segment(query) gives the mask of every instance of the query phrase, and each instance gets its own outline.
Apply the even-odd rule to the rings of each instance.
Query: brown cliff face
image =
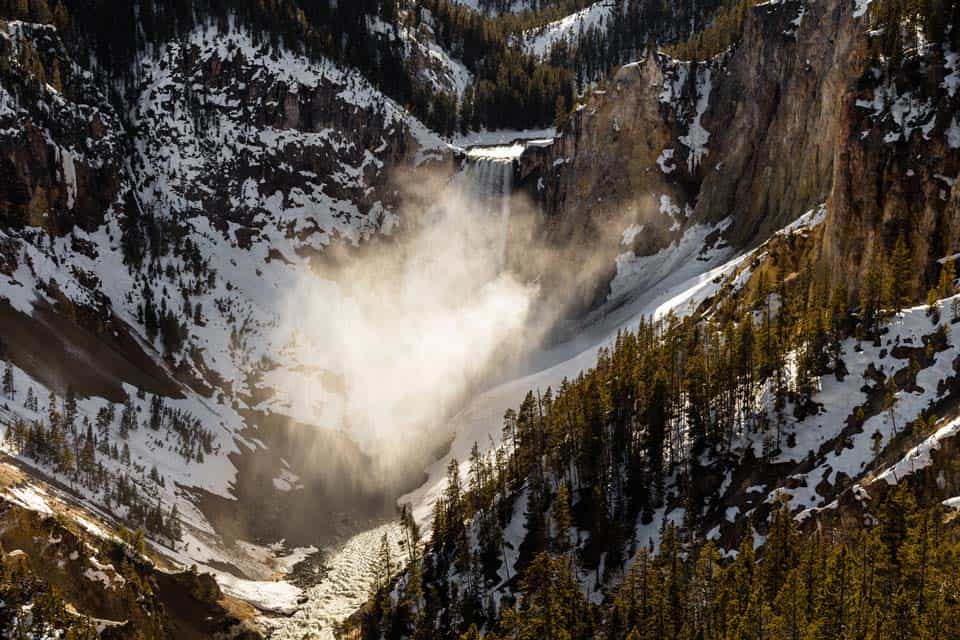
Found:
[[[194,639],[217,637],[253,640],[262,637],[250,622],[243,619],[246,607],[223,594],[211,575],[187,571],[166,573],[145,558],[119,542],[97,538],[68,523],[65,516],[45,516],[0,499],[0,544],[0,569],[16,569],[23,575],[56,589],[56,598],[61,599],[80,615],[106,622],[103,637],[121,640],[130,638],[157,639],[171,638]],[[9,467],[2,472],[9,475]]]
[[[882,261],[901,236],[909,250],[914,281],[908,283],[910,299],[921,300],[928,289],[936,284],[940,268],[939,259],[960,252],[960,198],[955,179],[960,171],[960,130],[955,129],[958,98],[950,87],[954,79],[938,47],[921,57],[914,54],[896,72],[882,71],[878,62],[868,67],[856,85],[851,87],[841,104],[842,130],[838,137],[830,205],[824,233],[823,260],[832,273],[850,283],[862,280],[871,261]]]
[[[747,11],[741,41],[730,50],[706,62],[683,63],[659,54],[619,69],[604,91],[590,96],[572,116],[553,147],[530,149],[521,161],[521,185],[541,206],[545,214],[544,234],[583,262],[602,252],[607,265],[622,250],[620,233],[631,224],[644,225],[629,248],[639,255],[650,255],[665,247],[693,224],[717,225],[729,219],[723,238],[737,249],[756,245],[799,215],[828,199],[835,179],[834,164],[838,141],[847,136],[844,103],[867,64],[864,19],[853,18],[854,3],[834,0],[756,5]]]
[[[686,106],[676,110],[659,99],[673,62],[660,55],[618,70],[606,91],[594,93],[573,113],[552,146],[528,148],[520,160],[518,187],[539,204],[545,215],[539,233],[553,246],[560,247],[573,266],[568,272],[548,274],[548,289],[573,290],[571,314],[577,315],[601,303],[607,295],[606,285],[613,276],[616,254],[631,248],[642,255],[654,253],[678,236],[677,218],[684,220],[683,209],[692,205],[690,181],[676,139],[684,133],[683,122]],[[644,233],[637,234],[630,248],[620,244],[623,231],[632,224],[644,225]],[[657,162],[664,149],[674,148],[674,157],[660,162],[670,169],[666,174]],[[680,84],[683,104],[691,102],[691,85]],[[673,216],[661,203],[664,196],[677,208]],[[571,284],[571,274],[577,281]]]
[[[119,121],[106,99],[92,84],[89,78],[72,62],[53,28],[20,23],[0,24],[0,58],[5,58],[0,99],[0,210],[0,221],[13,227],[32,225],[61,236],[76,225],[92,231],[103,222],[105,213],[116,201],[121,189],[123,168]]]
[[[735,246],[754,245],[825,199],[831,188],[834,148],[841,131],[841,103],[848,87],[859,74],[858,33],[864,28],[852,18],[853,3],[840,0],[823,0],[816,2],[790,2],[758,5],[747,13],[743,38],[718,74],[718,83],[703,125],[711,132],[709,157],[702,167],[702,177],[694,220],[716,222],[730,216],[734,219],[726,237]]]

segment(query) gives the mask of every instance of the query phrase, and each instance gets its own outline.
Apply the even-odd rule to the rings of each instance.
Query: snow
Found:
[[[683,89],[686,84],[691,64],[677,61],[669,61],[674,63],[664,71],[664,79],[661,92],[659,95],[659,102],[674,106],[679,104],[683,94]]]
[[[706,146],[709,140],[710,134],[703,126],[701,122],[703,116],[709,106],[709,100],[712,89],[712,69],[707,65],[697,66],[696,87],[696,109],[694,118],[689,127],[687,135],[679,137],[679,141],[689,149],[688,162],[688,168],[691,173],[698,167],[701,161],[708,151]]]
[[[0,118],[15,116],[17,112],[17,106],[14,97],[0,84]]]
[[[42,489],[29,484],[21,484],[21,485],[9,488],[7,491],[7,495],[12,502],[29,510],[37,512],[44,515],[52,515],[53,511],[49,505]]]
[[[827,210],[826,204],[822,204],[817,207],[803,214],[794,221],[782,229],[777,231],[777,235],[788,235],[811,229],[823,223],[826,219]]]
[[[90,520],[77,513],[72,514],[72,519],[87,532],[99,538],[108,540],[117,538]]]
[[[389,24],[378,17],[368,17],[368,27],[371,32],[395,41],[398,35],[404,47],[405,58],[409,59],[416,54],[423,63],[420,70],[422,78],[430,87],[433,92],[442,92],[451,93],[458,98],[462,98],[467,87],[473,83],[473,76],[462,62],[454,57],[437,43],[431,30],[418,30],[401,22],[399,25]]]
[[[643,232],[645,225],[631,224],[628,228],[624,230],[621,240],[621,244],[625,246],[631,246],[635,240],[636,236]]]
[[[877,480],[883,480],[892,485],[896,484],[905,477],[931,465],[932,461],[931,453],[939,448],[942,441],[956,436],[960,431],[960,417],[949,422],[927,438],[920,444],[910,450],[901,460],[878,475]]]
[[[113,590],[124,585],[126,581],[115,569],[112,564],[102,564],[93,555],[87,558],[92,566],[85,569],[83,575],[90,581],[102,583],[105,588]]]
[[[287,469],[283,469],[277,477],[273,478],[272,482],[274,487],[278,490],[286,492],[292,491],[296,489],[302,489],[303,487],[298,476]]]
[[[556,135],[556,129],[551,127],[537,130],[521,130],[507,129],[488,131],[489,130],[472,131],[465,134],[457,133],[451,142],[454,147],[464,149],[476,146],[487,147],[509,145],[521,140],[528,146],[547,146],[552,143]]]
[[[947,50],[944,54],[944,69],[949,72],[944,78],[940,86],[946,90],[950,98],[954,97],[960,85],[960,54]]]
[[[710,105],[710,97],[713,87],[715,61],[702,62],[698,63],[675,60],[659,53],[656,60],[660,66],[663,78],[660,86],[659,101],[673,111],[677,122],[687,124],[687,133],[678,137],[678,142],[687,149],[687,166],[691,173],[698,167],[708,153],[707,145],[711,134],[703,125],[702,119]],[[675,169],[675,164],[667,164],[673,161],[675,153],[673,148],[664,149],[656,161],[662,172],[669,174]],[[689,86],[691,73],[694,74],[694,85],[693,106],[688,104],[689,100],[685,95],[685,88]]]
[[[303,152],[330,148],[342,168],[323,178],[345,189],[364,190],[367,171],[381,171],[388,145],[384,141],[375,151],[355,149],[351,133],[325,129],[309,131],[258,125],[263,105],[246,101],[248,83],[270,81],[281,98],[292,101],[295,110],[300,93],[320,87],[328,88],[342,104],[378,114],[386,135],[398,135],[401,130],[409,131],[418,144],[417,161],[422,162],[446,147],[446,143],[392,100],[380,93],[358,72],[340,67],[326,58],[307,59],[286,49],[258,45],[247,31],[236,26],[224,32],[213,24],[194,29],[183,42],[170,42],[141,63],[142,87],[133,122],[137,127],[137,187],[140,201],[161,209],[167,207],[180,211],[202,213],[208,193],[224,193],[223,186],[209,183],[225,173],[229,179],[247,164],[285,174],[285,163],[278,156],[299,157]],[[376,231],[376,221],[368,220],[355,204],[362,196],[335,198],[325,193],[334,191],[317,179],[287,193],[274,192],[260,193],[257,184],[232,179],[223,195],[232,195],[232,207],[262,212],[281,228],[287,220],[305,224],[312,217],[320,236],[314,242],[326,245],[332,232],[355,240]],[[201,127],[190,114],[192,108],[182,90],[186,78],[203,78],[203,64],[212,61],[233,65],[223,84],[198,84],[194,91],[207,106],[208,123]]]
[[[323,581],[305,592],[306,603],[286,619],[266,619],[262,621],[271,627],[270,637],[276,640],[297,640],[308,637],[318,640],[335,640],[333,626],[355,612],[367,600],[374,577],[382,537],[386,532],[391,548],[391,556],[395,562],[404,555],[399,543],[403,536],[398,525],[390,523],[361,533],[351,538],[324,563],[327,573]],[[285,595],[290,596],[293,591],[288,591]],[[268,605],[272,602],[265,596]]]
[[[935,355],[933,364],[919,371],[916,382],[923,392],[901,390],[896,393],[894,410],[882,412],[869,418],[860,432],[850,435],[842,448],[829,451],[821,458],[810,472],[793,476],[790,480],[800,485],[796,489],[777,488],[766,498],[769,503],[784,495],[791,509],[807,514],[817,509],[828,508],[827,502],[815,489],[822,480],[835,486],[839,473],[853,479],[862,474],[875,456],[873,436],[879,432],[882,444],[889,442],[896,428],[898,432],[940,398],[938,389],[945,380],[954,375],[952,363],[960,352],[960,325],[950,324],[948,319],[942,318],[941,323],[947,330],[949,348]],[[821,377],[819,390],[813,400],[823,405],[822,411],[800,423],[789,420],[786,429],[796,436],[796,447],[787,447],[772,461],[776,463],[801,462],[810,451],[816,453],[823,445],[839,436],[854,408],[865,403],[867,398],[862,389],[865,382],[864,374],[871,363],[889,373],[908,366],[910,361],[894,359],[888,352],[883,359],[879,354],[897,344],[922,346],[922,336],[930,334],[936,329],[927,314],[925,305],[904,310],[893,319],[880,347],[864,341],[857,352],[855,339],[847,339],[842,346],[848,373],[841,382],[832,375]],[[925,464],[931,450],[944,438],[955,435],[959,423],[951,422],[881,475],[886,481]],[[759,441],[751,441],[756,456],[761,454]],[[951,298],[941,302],[949,307]]]
[[[676,166],[672,164],[674,153],[674,148],[666,148],[661,152],[656,161],[657,165],[664,174],[669,174],[675,170]]]
[[[29,315],[32,311],[34,302],[37,298],[37,293],[34,287],[34,279],[24,260],[16,255],[17,268],[14,272],[11,279],[5,282],[3,287],[0,291],[0,298],[5,300],[16,310]],[[0,229],[0,239],[9,239],[9,236]]]
[[[790,24],[795,28],[791,31],[786,31],[785,34],[795,36],[801,25],[804,17],[806,13],[806,7],[801,0],[798,14]]]
[[[527,534],[525,525],[526,513],[529,501],[529,489],[524,489],[515,501],[511,520],[503,532],[504,551],[504,566],[497,570],[503,583],[517,575],[516,565],[520,555],[520,546]]]
[[[711,274],[702,268],[704,261],[699,259],[701,250],[707,237],[719,228],[725,228],[726,224],[718,226],[699,224],[688,228],[678,241],[650,256],[637,256],[631,252],[619,255],[616,260],[617,272],[610,286],[610,300],[619,297],[631,291],[652,287],[659,281],[668,279],[679,284],[678,277],[682,278],[683,274],[704,273],[712,280],[721,274]],[[676,292],[677,295],[690,295],[686,300],[675,298],[672,304],[677,305],[683,302],[700,298],[692,288]],[[716,266],[716,260],[707,260],[712,266]]]
[[[69,150],[58,147],[61,161],[61,175],[67,190],[67,209],[73,209],[75,203],[77,192],[77,183],[76,170],[73,157]]]
[[[513,0],[503,11],[503,13],[518,13],[529,10],[535,6],[534,0]],[[470,8],[479,12],[486,12],[492,15],[496,15],[496,10],[492,8],[487,9],[482,0],[452,0],[456,3]]]
[[[501,418],[507,408],[517,407],[528,390],[552,386],[556,388],[564,377],[572,377],[595,364],[597,349],[603,345],[611,346],[619,329],[634,327],[641,317],[659,317],[672,310],[682,315],[714,290],[721,275],[732,271],[745,257],[741,256],[730,259],[727,248],[703,252],[702,259],[696,258],[703,248],[703,240],[718,227],[696,226],[686,232],[680,242],[645,260],[646,268],[637,268],[635,273],[621,277],[619,293],[628,301],[600,320],[578,340],[557,347],[543,356],[545,361],[554,363],[496,386],[474,396],[464,408],[449,421],[448,429],[453,438],[449,452],[427,468],[428,480],[420,487],[400,498],[400,503],[410,503],[417,520],[428,527],[433,503],[444,489],[447,463],[454,457],[460,462],[461,473],[466,477],[469,452],[475,442],[484,448],[491,441],[496,445],[501,441]]]
[[[930,99],[920,99],[914,96],[912,91],[898,93],[896,87],[891,85],[883,85],[875,88],[872,100],[857,99],[856,107],[872,110],[871,118],[886,129],[883,140],[887,143],[901,141],[908,141],[915,130],[920,130],[924,139],[928,139],[935,125],[936,119],[936,110],[934,102]]]
[[[290,615],[297,610],[298,600],[302,593],[301,589],[287,582],[279,581],[257,581],[238,578],[232,575],[220,572],[217,576],[217,582],[225,593],[250,603],[261,610]]]
[[[659,201],[659,210],[661,214],[675,218],[681,215],[680,207],[675,204],[670,196],[666,194],[661,194]]]
[[[865,15],[871,3],[871,0],[854,0],[854,7],[853,18],[859,18]]]
[[[519,158],[523,152],[526,145],[520,142],[515,142],[508,145],[484,146],[473,146],[467,151],[467,156],[472,159],[484,158],[488,159],[505,160],[511,160]]]
[[[602,30],[611,18],[615,5],[614,0],[601,0],[577,12],[538,28],[524,32],[522,37],[524,52],[542,58],[547,56],[555,45],[564,40],[575,46],[580,33],[586,33],[592,26]]]
[[[956,114],[954,114],[951,119],[950,125],[946,132],[946,137],[948,144],[951,149],[955,149],[960,148],[960,125],[958,122]]]

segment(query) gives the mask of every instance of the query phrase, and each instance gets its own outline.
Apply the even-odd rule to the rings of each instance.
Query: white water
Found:
[[[333,552],[327,562],[327,573],[322,582],[306,591],[307,602],[289,618],[265,620],[271,632],[270,637],[276,640],[335,640],[334,625],[343,621],[359,609],[370,596],[383,534],[386,533],[390,541],[394,562],[402,556],[399,542],[402,536],[398,524],[391,523],[357,534],[340,548]]]
[[[510,228],[510,204],[513,184],[514,162],[524,148],[521,143],[502,147],[488,147],[473,149],[468,154],[467,165],[463,173],[470,194],[488,207],[491,214],[499,216],[500,227],[498,253],[500,262],[499,266],[502,270],[506,264],[506,252]]]
[[[443,473],[451,456],[464,461],[473,442],[487,443],[489,434],[496,440],[504,408],[517,405],[528,389],[556,385],[561,377],[573,375],[595,363],[597,346],[611,340],[617,328],[630,326],[642,315],[657,315],[667,308],[686,307],[690,297],[699,298],[708,294],[716,277],[734,267],[738,259],[724,264],[728,255],[722,251],[705,261],[689,257],[676,266],[677,255],[687,255],[678,247],[671,247],[664,255],[655,257],[649,267],[656,276],[638,283],[632,301],[607,317],[597,319],[595,325],[585,332],[584,342],[577,340],[554,348],[551,359],[556,363],[477,395],[449,424],[455,436],[451,452],[428,467],[429,481],[400,500],[412,504],[416,518],[427,525],[433,500],[444,487]],[[329,561],[329,571],[323,582],[305,592],[306,602],[291,618],[270,621],[273,639],[288,640],[306,638],[332,640],[334,623],[343,621],[363,604],[369,595],[382,534],[386,530],[394,541],[399,534],[397,525],[389,524],[357,535],[333,553]],[[504,260],[510,220],[510,197],[515,159],[523,149],[515,150],[515,146],[470,150],[466,167],[456,179],[459,187],[473,194],[499,226],[500,257]]]
[[[371,595],[371,586],[375,576],[382,536],[386,532],[392,544],[394,558],[401,558],[401,551],[399,547],[400,531],[397,524],[391,523],[355,535],[340,548],[329,550],[330,554],[325,563],[328,572],[319,583],[305,592],[305,603],[289,618],[263,618],[271,637],[276,640],[334,640],[334,625],[343,621],[360,608]],[[524,146],[518,143],[504,146],[473,148],[467,155],[466,164],[451,186],[464,192],[467,202],[479,203],[481,212],[489,215],[498,232],[490,234],[495,245],[489,248],[498,259],[497,271],[504,271],[510,230],[511,198],[515,160],[522,153]],[[491,242],[484,234],[484,242]]]

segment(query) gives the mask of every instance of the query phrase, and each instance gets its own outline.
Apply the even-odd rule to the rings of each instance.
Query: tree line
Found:
[[[719,1],[672,3],[661,0],[633,0],[612,3],[607,22],[560,39],[542,59],[523,49],[524,35],[590,4],[581,0],[535,2],[519,13],[490,14],[451,0],[367,0],[352,2],[285,0],[205,0],[201,3],[137,1],[119,3],[102,0],[0,0],[0,15],[53,24],[100,76],[109,76],[109,86],[124,86],[127,93],[137,88],[133,65],[146,46],[181,38],[201,22],[214,21],[226,29],[234,17],[249,29],[257,42],[286,48],[310,56],[325,56],[355,68],[433,129],[447,135],[457,130],[544,127],[564,117],[575,104],[575,98],[621,63],[637,59],[651,42],[669,43],[703,29]],[[416,30],[426,23],[440,45],[459,58],[475,77],[464,97],[423,85],[418,79],[420,71],[405,56],[399,25]],[[374,20],[395,26],[387,34],[372,26]],[[118,21],[131,25],[129,29],[114,29]],[[714,22],[726,20],[722,14]]]
[[[764,256],[742,267],[750,271],[736,290],[728,284],[691,316],[640,322],[636,330],[619,333],[612,347],[599,350],[596,366],[552,389],[528,393],[522,403],[504,414],[501,443],[482,454],[476,443],[466,464],[465,481],[457,459],[448,465],[446,488],[434,505],[431,539],[424,552],[416,554],[389,598],[387,589],[377,595],[378,608],[362,620],[364,636],[457,638],[481,630],[495,638],[556,637],[676,638],[737,637],[899,637],[892,631],[940,624],[957,600],[946,597],[915,616],[916,627],[886,617],[880,631],[863,626],[910,589],[899,572],[881,585],[875,571],[865,576],[855,615],[845,594],[843,619],[813,610],[785,609],[784,598],[801,597],[797,580],[823,568],[812,561],[840,553],[848,571],[872,536],[885,536],[883,523],[847,544],[842,536],[804,539],[810,550],[780,562],[776,579],[759,592],[753,577],[771,554],[797,544],[778,542],[778,530],[795,526],[787,511],[771,519],[767,539],[760,556],[745,542],[732,565],[712,551],[700,515],[722,498],[699,479],[737,464],[744,438],[762,441],[762,465],[790,446],[804,418],[817,412],[818,380],[824,376],[846,377],[844,340],[879,342],[893,311],[918,298],[924,279],[912,265],[904,236],[878,246],[872,258],[876,272],[853,293],[842,282],[829,289],[815,252],[816,234],[786,234],[769,242]],[[647,603],[613,628],[613,611],[589,605],[581,594],[583,584],[609,584],[627,562],[653,572],[668,553],[669,578],[652,573],[658,588],[668,588],[671,599]],[[947,344],[943,325],[938,326],[902,370],[874,371],[865,382],[869,400],[851,410],[850,427],[861,429],[868,418],[893,407],[898,386],[912,386],[921,363]],[[653,524],[657,512],[681,507],[684,521],[661,532],[660,555],[651,554],[635,536],[636,526]],[[925,410],[914,423],[898,425],[888,442],[876,441],[873,453],[900,446],[909,432],[924,435],[937,418]],[[953,264],[946,260],[931,295],[930,315],[944,312],[935,300],[955,294]],[[702,571],[701,553],[713,576],[733,581],[724,598],[689,582]],[[923,511],[927,528],[934,526],[934,511],[897,503],[895,526]],[[845,627],[859,625],[857,635],[807,635],[830,620]],[[949,575],[948,555],[937,559],[941,592]],[[520,598],[494,601],[489,594],[507,587]],[[691,615],[687,594],[701,594],[702,609]],[[778,636],[771,629],[783,627],[782,611],[790,611],[789,632]],[[522,540],[509,540],[505,532],[516,528],[522,522]],[[807,586],[803,593],[815,603],[825,599]]]
[[[99,409],[95,421],[79,416],[76,393],[69,387],[61,403],[51,390],[46,407],[46,417],[32,420],[16,417],[6,426],[5,443],[9,450],[41,465],[91,491],[103,493],[103,504],[134,528],[143,528],[148,535],[173,545],[183,537],[177,505],[165,508],[158,497],[152,499],[142,491],[141,482],[133,479],[129,473],[137,472],[149,478],[159,488],[167,484],[155,465],[148,471],[132,459],[128,440],[130,432],[144,427],[154,432],[174,435],[178,444],[176,451],[188,461],[195,459],[202,462],[205,454],[213,453],[212,433],[202,427],[198,419],[183,410],[165,407],[161,396],[152,396],[146,424],[142,425],[138,412],[131,398],[124,403],[118,417],[115,405],[109,404]],[[27,391],[24,406],[28,411],[41,414],[41,405],[31,386]],[[15,399],[17,391],[12,381],[4,374],[3,395],[10,400]],[[107,459],[126,467],[129,471],[113,471],[104,463]],[[4,370],[11,371],[9,361]]]

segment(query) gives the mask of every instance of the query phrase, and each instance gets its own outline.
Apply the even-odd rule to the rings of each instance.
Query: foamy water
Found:
[[[322,582],[307,590],[307,602],[289,618],[267,620],[267,625],[270,631],[270,637],[276,640],[335,640],[332,627],[347,618],[361,607],[371,594],[371,588],[375,577],[382,536],[385,532],[390,540],[394,564],[401,558],[400,540],[402,536],[400,527],[395,523],[390,523],[356,535],[330,555],[327,565],[328,571]]]

